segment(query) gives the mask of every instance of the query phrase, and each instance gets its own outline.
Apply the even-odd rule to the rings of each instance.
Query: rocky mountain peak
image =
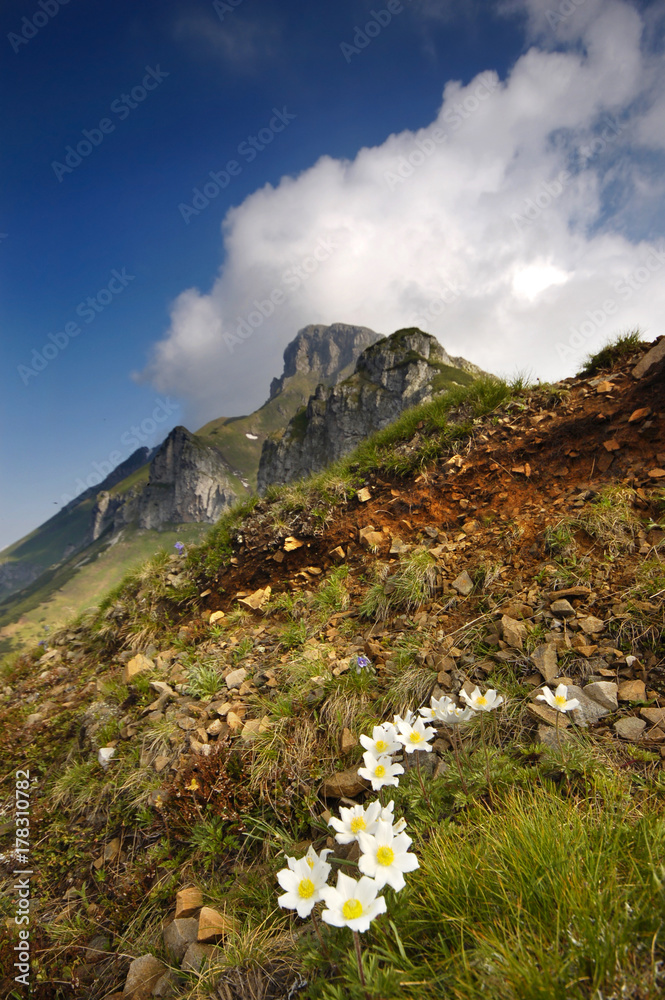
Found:
[[[281,376],[272,380],[270,391],[270,399],[274,398],[284,387],[286,380],[299,373],[315,373],[319,378],[330,379],[355,362],[359,354],[372,344],[382,339],[381,335],[365,327],[339,323],[335,323],[328,326],[312,324],[302,328],[284,350],[284,370]]]
[[[319,385],[305,407],[295,415],[281,436],[275,435],[264,442],[258,476],[258,487],[261,492],[270,484],[290,481],[319,470],[348,453],[363,439],[395,420],[403,410],[425,401],[454,384],[467,384],[482,371],[464,359],[451,357],[434,337],[416,328],[407,328],[372,343],[359,356],[353,374],[333,386]]]

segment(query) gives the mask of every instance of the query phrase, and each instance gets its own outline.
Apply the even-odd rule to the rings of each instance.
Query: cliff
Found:
[[[155,529],[166,523],[185,523],[189,522],[214,523],[219,517],[237,498],[237,484],[231,470],[218,450],[183,427],[174,428],[156,452],[151,462],[147,486],[133,488],[124,493],[99,492],[92,517],[91,540],[96,540],[110,525],[115,532],[133,521],[141,528]]]
[[[450,356],[434,337],[415,328],[401,330],[367,347],[359,357],[352,375],[334,386],[319,385],[307,404],[293,418],[282,435],[276,434],[264,442],[258,474],[258,488],[261,493],[271,484],[291,481],[320,470],[351,451],[366,437],[394,421],[402,411],[427,400],[452,384],[467,384],[482,371],[464,358]]]

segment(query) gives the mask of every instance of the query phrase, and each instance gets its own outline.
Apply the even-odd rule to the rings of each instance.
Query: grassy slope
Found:
[[[197,435],[206,438],[220,450],[231,467],[241,472],[252,490],[256,490],[256,478],[263,442],[267,436],[284,428],[295,413],[307,401],[321,379],[315,376],[299,373],[289,379],[282,393],[250,415],[236,418],[220,418],[212,421],[197,431]],[[256,435],[258,440],[252,441],[246,437],[247,432]]]
[[[14,771],[16,755],[40,776],[34,799],[41,833],[33,861],[41,876],[35,964],[39,999],[99,998],[123,987],[124,956],[163,951],[160,928],[179,886],[197,884],[207,904],[228,909],[240,926],[218,951],[214,970],[186,978],[181,995],[191,1000],[211,997],[221,976],[220,997],[285,996],[298,971],[309,984],[297,995],[315,1000],[479,1000],[596,1000],[614,997],[654,1000],[663,995],[665,903],[665,782],[657,742],[639,746],[617,741],[609,725],[587,731],[573,727],[560,746],[538,743],[527,711],[533,670],[527,654],[543,642],[550,588],[593,580],[594,601],[578,607],[605,622],[598,642],[638,657],[663,696],[660,582],[638,583],[648,559],[632,543],[639,526],[665,521],[663,497],[655,490],[648,510],[625,500],[626,490],[614,486],[580,508],[572,495],[566,514],[542,489],[538,502],[552,526],[543,573],[520,544],[517,517],[498,524],[493,555],[511,569],[504,582],[476,560],[477,539],[459,558],[473,570],[475,593],[463,601],[450,590],[433,602],[427,592],[428,552],[414,553],[391,569],[403,586],[384,591],[389,605],[378,611],[370,554],[325,574],[319,587],[275,593],[262,617],[235,609],[213,628],[203,622],[200,602],[176,593],[167,611],[179,609],[191,620],[188,639],[164,611],[166,561],[146,566],[106,601],[123,609],[119,624],[100,614],[80,628],[83,657],[74,667],[80,689],[94,678],[94,694],[133,713],[139,733],[119,740],[116,760],[106,773],[77,741],[85,699],[74,712],[54,710],[38,729],[6,731],[1,772]],[[412,768],[389,793],[397,816],[405,815],[419,865],[400,894],[385,890],[388,910],[361,939],[366,989],[360,985],[349,931],[323,927],[328,953],[322,953],[310,925],[277,907],[276,872],[311,841],[321,850],[330,832],[317,791],[322,776],[360,763],[360,747],[339,751],[344,727],[356,736],[397,712],[423,704],[436,681],[443,635],[454,640],[458,669],[506,697],[501,710],[464,728],[462,756],[439,747],[444,769],[423,788]],[[220,741],[210,758],[193,758],[173,717],[151,723],[140,715],[154,696],[143,676],[132,687],[133,707],[114,655],[133,634],[139,648],[149,639],[180,654],[175,667],[156,666],[153,677],[170,681],[182,670],[204,706],[221,689],[225,670],[245,662],[256,679],[269,666],[278,678],[277,689],[248,695],[249,716],[269,719],[270,727],[253,745]],[[259,520],[307,517],[336,492],[341,513],[354,489],[339,471],[276,494]],[[208,565],[211,586],[228,565],[243,515],[229,515],[179,569],[192,572],[190,594],[198,594]],[[403,415],[397,426],[368,443],[341,469],[395,467],[389,448],[405,438],[416,420],[443,429],[442,402]],[[40,665],[28,656],[7,671],[15,703],[5,709],[5,727],[35,709],[24,700],[40,690]],[[496,660],[496,632],[503,608],[516,601],[525,618],[525,654]],[[171,799],[156,806],[150,796],[165,783],[150,764],[151,751],[177,756],[178,745],[185,751]],[[97,964],[94,984],[71,988],[87,954],[83,948],[102,928],[110,939],[110,958]],[[331,668],[362,649],[366,634],[378,645],[384,665],[377,672],[334,674]],[[521,389],[497,391],[495,407],[488,387],[464,400],[471,412],[505,419],[505,403]],[[126,856],[93,872],[90,862],[114,836],[122,836]],[[280,992],[256,993],[250,977],[264,971],[285,978]],[[588,672],[586,659],[561,651],[560,670]],[[557,397],[543,387],[540,405],[556,409]],[[336,868],[358,874],[338,847]],[[417,494],[413,476],[396,487]],[[317,539],[294,519],[288,529]],[[637,714],[640,705],[622,705],[619,715]],[[77,896],[70,910],[63,895],[69,886]],[[109,726],[102,739],[118,739],[118,728]],[[237,563],[248,555],[236,547]]]
[[[70,512],[60,512],[26,536],[5,549],[1,554],[4,561],[13,562],[24,561],[46,568],[61,560],[64,552],[70,543],[77,544],[87,531],[94,502],[91,498],[74,507]]]
[[[169,526],[160,532],[126,528],[119,542],[109,547],[107,536],[65,561],[56,573],[44,575],[30,587],[16,595],[3,606],[0,618],[0,646],[0,654],[29,648],[44,637],[46,631],[51,631],[98,603],[102,596],[118,585],[125,576],[161,550],[171,550],[176,540],[180,540],[186,543],[199,542],[209,529],[209,525],[188,524],[179,526]]]

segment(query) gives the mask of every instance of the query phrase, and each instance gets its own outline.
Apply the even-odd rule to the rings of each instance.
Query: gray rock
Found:
[[[526,628],[524,624],[504,614],[501,620],[503,640],[511,647],[522,651],[524,641],[526,637]]]
[[[247,671],[243,668],[239,668],[227,674],[225,680],[228,690],[240,688],[240,687],[247,676]]]
[[[660,337],[654,346],[645,354],[642,357],[632,372],[632,376],[636,379],[643,377],[649,370],[654,365],[661,361],[665,358],[665,337]]]
[[[610,712],[618,711],[618,686],[616,683],[607,681],[599,681],[585,685],[583,690],[586,695]]]
[[[189,945],[197,940],[198,930],[198,917],[174,919],[166,928],[163,935],[164,943],[167,953],[176,961],[181,961]]]
[[[570,714],[574,723],[583,727],[593,724],[600,719],[610,714],[610,709],[604,707],[590,697],[579,687],[575,685],[569,685],[567,688],[567,700],[578,699],[580,703],[580,707],[573,709]]]
[[[560,599],[552,602],[550,606],[552,613],[558,616],[566,618],[573,617],[575,616],[575,610],[568,600],[564,599]]]
[[[558,674],[557,652],[556,645],[552,643],[546,643],[536,648],[532,653],[530,658],[545,681],[548,685]]]
[[[216,949],[215,945],[206,945],[194,942],[189,946],[183,958],[181,965],[181,969],[184,973],[188,971],[199,973],[203,965],[204,961],[209,961],[215,953]]]
[[[149,953],[131,961],[122,996],[128,997],[132,1000],[149,1000],[157,983],[167,970],[163,963]]]
[[[451,586],[462,596],[468,596],[472,591],[474,586],[473,581],[467,571],[464,569],[452,583]]]
[[[614,728],[617,734],[622,738],[631,741],[638,741],[641,737],[646,727],[646,721],[633,716],[624,718],[620,719],[614,724]]]
[[[184,980],[176,975],[173,971],[168,971],[159,979],[152,993],[152,997],[159,998],[172,998],[178,995],[180,989],[184,982]]]

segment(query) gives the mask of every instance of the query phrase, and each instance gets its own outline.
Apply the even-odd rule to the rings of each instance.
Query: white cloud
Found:
[[[574,371],[575,361],[565,347],[573,336],[579,358],[619,329],[640,325],[656,337],[665,304],[665,270],[649,252],[664,234],[654,224],[663,189],[640,157],[640,143],[651,138],[663,115],[656,66],[663,54],[641,51],[642,25],[637,11],[625,2],[586,0],[560,27],[553,43],[540,40],[520,58],[504,82],[488,71],[466,85],[448,82],[436,120],[422,130],[391,135],[378,147],[361,149],[352,161],[324,157],[300,175],[258,190],[226,215],[223,228],[226,257],[211,292],[188,289],[174,302],[169,331],[155,347],[143,376],[159,390],[187,399],[191,423],[250,410],[265,399],[270,378],[280,372],[283,347],[307,323],[345,322],[366,325],[384,334],[414,322],[435,334],[450,353],[465,356],[490,371],[507,372],[527,366],[543,378],[557,378]],[[532,20],[548,9],[544,0],[522,0]],[[634,204],[645,221],[641,233],[628,226]],[[645,259],[652,261],[647,281],[634,278]],[[619,284],[630,275],[634,285]]]

